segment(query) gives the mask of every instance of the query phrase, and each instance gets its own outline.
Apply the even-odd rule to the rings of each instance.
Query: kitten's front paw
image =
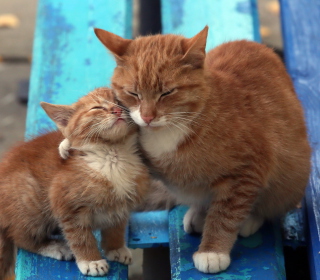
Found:
[[[64,260],[68,261],[73,259],[73,255],[72,252],[65,242],[61,241],[53,241],[38,251],[39,254],[46,257],[50,257],[59,260]]]
[[[239,232],[239,235],[243,237],[247,237],[253,234],[258,231],[258,230],[262,225],[264,221],[264,219],[257,217],[249,216],[249,217],[242,225]]]
[[[82,274],[90,276],[103,276],[107,274],[109,270],[109,266],[106,260],[102,259],[101,260],[95,261],[81,261],[77,262],[78,267]]]
[[[202,213],[199,209],[192,207],[190,207],[188,211],[186,213],[183,220],[184,231],[187,233],[202,233],[205,221],[205,214],[202,210]]]
[[[108,260],[112,261],[116,261],[127,265],[132,263],[132,254],[130,250],[125,246],[115,250],[112,250],[106,253],[106,256]]]
[[[69,149],[71,148],[71,144],[69,140],[67,139],[65,139],[60,143],[59,148],[59,153],[61,157],[61,158],[66,159],[68,158],[69,154]]]
[[[226,270],[230,264],[231,260],[230,259],[230,255],[228,254],[223,253],[207,252],[195,252],[193,256],[193,259],[195,267],[200,271],[206,273],[218,273],[218,272]]]

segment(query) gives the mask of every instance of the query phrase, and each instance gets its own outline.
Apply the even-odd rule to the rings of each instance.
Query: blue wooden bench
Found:
[[[97,27],[108,30],[126,38],[132,38],[132,0],[80,0],[39,0],[37,22],[35,36],[28,110],[26,136],[36,135],[40,132],[54,127],[40,107],[38,102],[43,101],[59,104],[70,104],[94,88],[109,84],[115,62],[94,35],[93,28]],[[196,249],[200,241],[199,237],[185,234],[182,227],[182,218],[187,208],[178,207],[169,212],[165,211],[132,214],[128,230],[128,243],[131,248],[148,248],[160,246],[170,246],[171,279],[269,279],[286,279],[284,265],[283,244],[301,244],[304,239],[303,210],[294,211],[287,216],[284,223],[286,236],[282,239],[280,223],[265,224],[261,230],[250,238],[239,238],[232,253],[232,263],[226,272],[215,275],[202,274],[195,269],[192,262],[192,254]],[[316,0],[281,0],[286,63],[296,88],[305,108],[313,151],[313,169],[306,197],[306,206],[308,222],[308,233],[305,239],[309,249],[310,271],[313,279],[320,279],[320,244],[319,240],[320,218],[320,168],[320,151],[319,146],[320,118],[320,4]],[[256,0],[205,0],[199,1],[177,0],[162,0],[162,33],[179,33],[191,38],[207,24],[210,26],[207,47],[209,49],[225,41],[237,39],[260,40]],[[74,262],[57,261],[20,250],[17,257],[16,276],[17,280],[46,279],[91,279],[80,274]],[[100,279],[127,279],[127,267],[113,261],[109,275]]]

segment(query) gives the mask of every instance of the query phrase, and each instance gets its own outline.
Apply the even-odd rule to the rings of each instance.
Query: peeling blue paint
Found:
[[[250,0],[246,0],[244,1],[238,2],[236,6],[236,8],[237,12],[247,14],[251,14],[252,11],[251,2]]]

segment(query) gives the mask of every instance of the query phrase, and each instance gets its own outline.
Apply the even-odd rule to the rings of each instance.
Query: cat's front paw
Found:
[[[68,261],[73,259],[73,255],[72,252],[66,243],[62,241],[53,241],[44,247],[40,249],[38,253],[43,256],[53,258],[59,260],[64,260]]]
[[[184,231],[187,233],[202,233],[205,221],[205,213],[200,211],[199,209],[192,207],[190,207],[186,213],[183,220]]]
[[[108,251],[106,254],[107,259],[111,261],[116,261],[127,265],[132,263],[132,254],[130,250],[125,246],[115,250]]]
[[[217,273],[226,270],[230,264],[231,260],[230,259],[230,254],[211,252],[195,252],[193,256],[193,259],[195,267],[200,271],[206,273]]]
[[[69,149],[71,148],[71,144],[69,140],[67,139],[65,139],[60,143],[59,148],[59,153],[61,157],[61,158],[66,159],[68,158],[69,154]]]
[[[258,217],[249,216],[249,217],[242,225],[239,232],[239,235],[243,237],[247,237],[257,232],[262,225],[265,219]]]
[[[77,265],[82,274],[90,276],[103,276],[107,274],[109,270],[109,266],[106,260],[102,259],[101,260],[95,261],[81,261],[77,262]]]

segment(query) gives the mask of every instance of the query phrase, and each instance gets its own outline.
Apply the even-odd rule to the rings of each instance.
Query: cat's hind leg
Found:
[[[20,236],[14,240],[17,246],[26,250],[34,253],[39,254],[45,257],[48,257],[59,260],[64,260],[68,261],[73,259],[73,255],[65,240],[53,240],[46,238],[42,239],[23,236]]]
[[[102,246],[105,252],[107,259],[111,261],[116,261],[127,265],[132,263],[132,254],[125,244],[125,235],[126,221],[124,221],[124,222],[114,227],[102,230]]]
[[[239,235],[243,237],[248,237],[253,234],[256,233],[263,224],[264,223],[264,219],[261,217],[250,215],[243,223],[240,228]]]
[[[188,233],[202,233],[205,221],[206,213],[202,208],[195,206],[191,206],[186,213],[183,219],[184,232]]]
[[[38,254],[42,255],[43,256],[53,258],[59,260],[64,260],[68,261],[73,259],[74,258],[72,252],[68,246],[65,241],[55,240],[53,240],[44,245],[38,250]]]
[[[6,231],[0,228],[0,280],[5,279],[14,275],[15,259],[15,252],[16,250],[14,244],[11,239],[7,237]]]

